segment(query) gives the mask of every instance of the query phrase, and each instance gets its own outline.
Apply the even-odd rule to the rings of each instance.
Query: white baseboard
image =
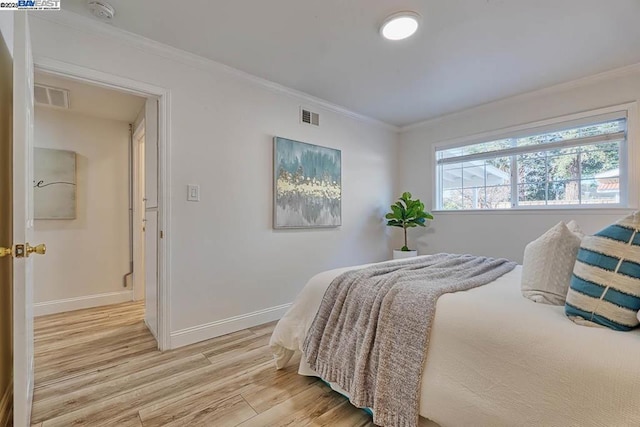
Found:
[[[279,319],[283,316],[292,304],[289,303],[281,305],[212,322],[172,332],[171,335],[171,349],[177,348],[198,342],[203,341],[240,330],[256,326]]]
[[[39,316],[94,307],[132,301],[133,297],[133,290],[114,292],[101,294],[78,297],[44,302],[34,304],[34,315]]]
[[[2,395],[0,395],[0,427],[5,427],[9,426],[10,417],[12,410],[12,401],[13,387],[13,383],[14,382],[10,381],[5,390],[2,391]]]

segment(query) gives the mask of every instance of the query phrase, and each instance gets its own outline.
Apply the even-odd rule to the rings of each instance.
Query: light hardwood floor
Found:
[[[367,414],[349,404],[347,400],[316,379],[297,375],[297,358],[284,370],[276,371],[267,345],[275,323],[268,324],[240,331],[204,342],[162,353],[156,350],[156,344],[143,322],[143,305],[138,302],[109,306],[41,317],[35,320],[35,388],[32,421],[37,427],[70,426],[191,426],[232,427],[321,426],[344,427],[375,426]]]

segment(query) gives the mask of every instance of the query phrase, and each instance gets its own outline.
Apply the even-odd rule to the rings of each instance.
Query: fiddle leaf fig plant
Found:
[[[427,220],[433,220],[433,215],[424,209],[424,205],[419,199],[413,200],[411,193],[405,191],[395,204],[391,205],[391,212],[386,214],[387,226],[403,228],[404,234],[404,245],[400,251],[409,251],[407,240],[407,229],[419,226],[424,227]]]

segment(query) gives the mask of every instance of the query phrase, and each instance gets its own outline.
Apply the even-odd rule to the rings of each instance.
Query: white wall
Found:
[[[45,242],[47,246],[47,254],[34,263],[36,313],[41,314],[130,299],[132,291],[123,289],[123,275],[129,271],[128,167],[129,124],[125,122],[96,118],[44,107],[35,107],[35,147],[69,150],[76,152],[77,184],[77,218],[73,220],[36,220],[34,233],[35,243]],[[102,294],[112,294],[107,297]]]
[[[4,43],[8,51],[10,56],[13,57],[13,50],[14,42],[13,44],[14,36],[14,28],[13,26],[14,12],[9,13],[4,13],[0,14],[0,32],[4,41]]]
[[[311,100],[265,86],[219,67],[182,61],[170,52],[161,53],[95,32],[90,28],[80,31],[34,16],[31,23],[35,57],[47,57],[168,88],[171,93],[171,219],[169,239],[171,248],[171,326],[174,346],[265,320],[265,316],[251,316],[235,323],[232,318],[290,303],[312,274],[331,268],[389,259],[390,247],[381,217],[394,196],[397,156],[397,132],[387,127],[325,109]],[[343,170],[343,226],[337,229],[278,231],[272,229],[272,136],[286,137],[342,150]],[[299,123],[299,105],[308,105],[321,113],[321,126],[317,128]],[[202,200],[198,203],[186,201],[186,184],[200,184]],[[272,315],[283,313],[279,308]]]
[[[430,121],[403,131],[400,136],[400,157],[399,184],[401,189],[411,191],[422,197],[426,204],[433,208],[433,144],[438,144],[451,140],[575,113],[636,101],[640,99],[640,70],[636,67],[619,73],[612,73],[611,78],[594,78],[496,102]],[[449,252],[462,253],[472,253],[506,257],[521,262],[525,245],[561,220],[576,219],[586,232],[592,233],[627,214],[631,210],[591,210],[576,210],[505,212],[437,212],[435,220],[426,231],[416,233],[419,237],[419,250],[423,253]],[[629,143],[633,145],[637,154],[640,135],[635,131],[629,135]]]

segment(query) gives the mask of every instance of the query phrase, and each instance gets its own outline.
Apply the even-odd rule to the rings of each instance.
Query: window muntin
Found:
[[[626,117],[613,120],[527,136],[521,136],[436,150],[437,186],[437,208],[443,210],[495,209],[556,207],[620,205],[625,185],[621,159],[626,155]]]

